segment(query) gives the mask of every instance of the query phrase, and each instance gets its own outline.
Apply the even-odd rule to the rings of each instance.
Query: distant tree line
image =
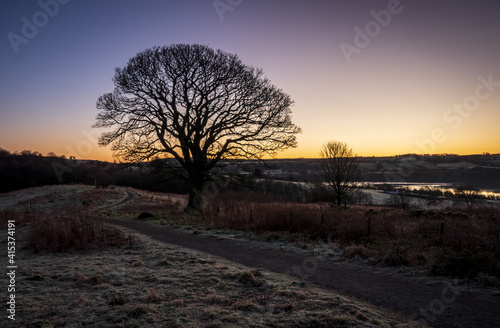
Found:
[[[0,148],[0,193],[40,186],[60,184],[79,184],[94,185],[96,179],[103,183],[111,185],[131,187],[139,189],[163,192],[187,194],[189,190],[187,184],[174,176],[168,174],[168,165],[165,165],[165,160],[154,160],[148,163],[134,164],[120,164],[97,161],[80,161],[72,157],[58,156],[53,153],[49,153],[45,156],[38,152],[26,151],[12,153]],[[308,185],[277,181],[256,176],[248,177],[237,177],[237,172],[232,172],[233,177],[225,181],[217,181],[218,192],[224,194],[236,192],[247,197],[265,197],[266,201],[288,201],[305,203],[326,200],[315,197],[315,191]],[[224,175],[230,175],[226,171]]]
[[[34,187],[58,184],[81,184],[94,185],[96,179],[110,185],[125,186],[146,190],[179,193],[186,193],[188,189],[186,185],[172,177],[165,175],[154,161],[148,164],[118,164],[96,161],[79,161],[74,158],[68,159],[64,156],[56,156],[53,152],[43,157],[41,153],[25,150],[21,152],[12,153],[0,148],[0,193]]]

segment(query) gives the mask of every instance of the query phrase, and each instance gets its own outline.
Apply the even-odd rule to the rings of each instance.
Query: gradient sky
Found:
[[[130,57],[151,46],[179,43],[198,43],[237,54],[245,64],[262,68],[271,81],[294,99],[293,120],[304,132],[298,136],[299,147],[282,153],[280,157],[317,157],[321,145],[330,139],[348,143],[360,156],[377,156],[410,153],[500,153],[500,1],[406,0],[399,1],[348,0],[219,0],[131,1],[61,0],[56,11],[55,0],[27,1],[0,1],[0,26],[2,38],[0,44],[0,147],[12,151],[29,150],[90,159],[112,160],[111,150],[97,146],[96,137],[99,131],[91,128],[97,113],[95,106],[98,96],[113,90],[114,67],[124,67]],[[343,48],[356,46],[356,40],[359,47],[347,60]],[[217,12],[214,3],[229,4],[231,10]],[[369,27],[369,41],[356,33]],[[40,26],[36,32],[24,26],[34,22]],[[381,15],[382,23],[376,23],[372,11]],[[49,4],[49,15],[43,13],[43,3]]]

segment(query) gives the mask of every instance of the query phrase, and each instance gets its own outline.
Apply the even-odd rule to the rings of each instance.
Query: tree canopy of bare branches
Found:
[[[356,156],[352,149],[345,143],[334,141],[330,141],[324,144],[320,152],[322,173],[328,191],[331,195],[337,205],[339,206],[351,199],[359,193],[358,184],[359,184],[360,174],[356,160]]]
[[[102,147],[110,144],[116,157],[129,162],[146,161],[155,158],[175,158],[185,173],[184,178],[188,182],[190,191],[188,207],[200,210],[202,203],[201,190],[210,177],[210,171],[224,160],[239,158],[261,158],[266,155],[275,156],[277,152],[297,145],[296,135],[301,129],[291,122],[292,99],[263,76],[263,70],[243,64],[238,56],[201,45],[178,44],[169,46],[149,48],[130,59],[125,68],[116,68],[114,78],[115,90],[98,97],[97,106],[99,110],[94,127],[111,129],[100,136],[99,143]]]

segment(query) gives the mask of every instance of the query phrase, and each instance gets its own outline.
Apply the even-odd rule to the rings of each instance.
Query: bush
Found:
[[[388,249],[384,255],[381,260],[381,264],[384,266],[395,266],[393,267],[408,265],[408,250],[406,247],[400,246],[396,246]]]
[[[29,237],[30,241],[30,245],[36,252],[44,250],[51,251],[65,251],[71,249],[83,250],[106,247],[107,246],[118,246],[126,243],[127,239],[120,230],[100,222],[94,221],[89,218],[75,217],[53,217],[41,214],[30,222],[30,232]]]
[[[491,254],[483,252],[472,254],[469,252],[463,252],[459,253],[443,248],[434,251],[434,259],[430,267],[430,273],[434,275],[439,275],[456,277],[461,278],[468,278],[472,279],[477,277],[480,273],[485,274],[490,274],[494,276],[500,276],[500,265],[498,260]]]
[[[346,209],[326,204],[310,204],[288,203],[251,196],[241,193],[220,194],[206,204],[205,227],[212,228],[251,231],[267,241],[281,240],[294,243],[302,247],[308,247],[324,241],[332,242],[345,248],[344,257],[351,258],[357,255],[362,258],[378,258],[381,265],[390,266],[410,265],[428,269],[431,274],[468,278],[473,278],[481,272],[490,276],[500,278],[500,207],[493,207],[468,209],[458,212],[454,208],[443,211],[420,210],[408,211],[396,208],[352,206]]]
[[[369,249],[361,245],[354,245],[352,246],[348,246],[345,248],[343,257],[347,259],[351,259],[357,256],[363,259],[367,259],[371,257],[374,253]]]

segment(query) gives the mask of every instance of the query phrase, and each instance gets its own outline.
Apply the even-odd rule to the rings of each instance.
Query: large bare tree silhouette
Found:
[[[94,127],[111,129],[100,136],[99,142],[101,146],[111,145],[115,156],[129,162],[145,161],[154,158],[173,157],[185,173],[184,177],[189,185],[189,208],[202,210],[202,197],[200,193],[204,185],[210,178],[210,172],[224,159],[245,158],[259,159],[266,155],[274,156],[278,152],[297,145],[296,134],[301,131],[290,119],[292,99],[263,76],[263,70],[243,64],[238,56],[201,45],[178,44],[170,46],[147,49],[130,59],[126,67],[116,69],[114,79],[115,91],[100,96],[97,102],[98,113]]]

